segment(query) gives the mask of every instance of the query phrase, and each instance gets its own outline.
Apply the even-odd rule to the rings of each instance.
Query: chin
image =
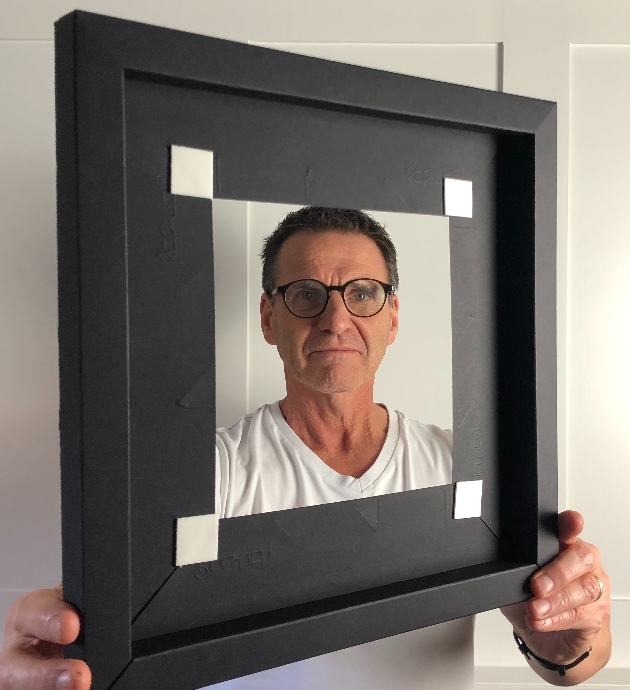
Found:
[[[360,386],[350,386],[328,385],[322,385],[320,386],[311,386],[316,390],[321,393],[325,395],[330,395],[337,394],[348,393],[354,390]]]
[[[349,378],[321,378],[319,379],[303,379],[305,384],[323,394],[329,395],[343,393],[347,393],[355,390],[365,383],[367,379],[359,378],[347,379]]]

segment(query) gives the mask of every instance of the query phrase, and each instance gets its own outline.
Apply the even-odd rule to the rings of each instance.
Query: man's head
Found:
[[[261,256],[263,264],[262,275],[262,288],[269,297],[277,284],[277,264],[280,250],[287,239],[298,232],[320,233],[326,231],[334,231],[345,234],[361,234],[373,240],[381,253],[387,269],[389,283],[397,290],[399,282],[396,251],[395,247],[383,226],[367,214],[359,210],[307,206],[288,214],[278,225],[274,232],[265,239]]]
[[[263,287],[265,291],[261,299],[261,325],[266,342],[277,346],[285,367],[288,387],[292,379],[324,394],[349,392],[365,384],[371,385],[386,348],[395,339],[398,322],[398,299],[395,294],[385,299],[383,307],[376,315],[368,317],[355,316],[347,310],[340,291],[332,291],[325,309],[320,315],[309,318],[300,318],[290,312],[281,294],[271,295],[276,287],[304,279],[318,280],[325,285],[342,285],[357,278],[368,278],[397,287],[398,280],[395,248],[385,230],[365,213],[353,210],[306,207],[290,214],[266,240],[263,249]]]

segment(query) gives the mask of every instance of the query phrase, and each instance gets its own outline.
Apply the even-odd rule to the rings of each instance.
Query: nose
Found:
[[[344,303],[341,293],[337,290],[331,291],[328,303],[324,311],[318,318],[318,326],[321,330],[339,334],[347,330],[351,324],[351,316]]]

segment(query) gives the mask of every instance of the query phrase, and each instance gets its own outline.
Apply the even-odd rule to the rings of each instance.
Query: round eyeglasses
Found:
[[[278,293],[282,295],[286,307],[292,314],[300,318],[310,318],[321,315],[326,308],[329,300],[331,291],[335,290],[340,292],[344,303],[348,312],[357,317],[370,317],[376,315],[382,310],[388,294],[392,294],[394,290],[393,286],[375,279],[363,278],[357,278],[342,285],[328,286],[318,280],[310,279],[301,279],[275,288],[271,293],[271,297]]]

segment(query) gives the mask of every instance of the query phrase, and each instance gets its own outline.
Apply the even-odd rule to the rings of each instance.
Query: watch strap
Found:
[[[527,659],[533,658],[536,662],[548,670],[556,672],[561,676],[566,676],[566,671],[572,669],[586,659],[590,654],[593,648],[591,647],[574,661],[569,664],[556,664],[540,657],[533,652],[526,644],[522,637],[521,637],[513,630],[513,635],[519,650],[523,655]]]

